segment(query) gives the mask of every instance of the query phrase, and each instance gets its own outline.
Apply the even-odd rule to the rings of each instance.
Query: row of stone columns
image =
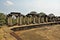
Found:
[[[38,24],[46,22],[48,22],[48,17],[36,17],[38,16],[32,17],[22,16],[18,17],[20,16],[16,17],[16,21],[17,25],[25,25],[30,24],[34,24],[38,23]],[[8,20],[8,24],[10,25],[14,25],[12,21],[12,17],[9,17]]]
[[[24,16],[26,17],[22,17],[22,19],[20,19],[20,23],[22,23],[22,25],[25,24],[23,25],[28,24],[34,24],[38,23],[39,25],[41,23],[48,22],[48,17],[44,18],[45,17],[28,17]]]

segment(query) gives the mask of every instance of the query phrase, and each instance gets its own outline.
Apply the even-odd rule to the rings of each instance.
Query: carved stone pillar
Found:
[[[32,19],[33,24],[35,24],[35,17],[32,17],[33,21]]]
[[[41,20],[42,22],[43,24],[44,22],[44,18],[43,16]]]
[[[38,23],[40,24],[41,17],[38,18]]]
[[[22,17],[22,25],[24,25],[24,17]]]
[[[31,16],[29,19],[29,24],[31,24]]]
[[[19,17],[16,17],[17,26],[19,23]]]
[[[35,23],[38,23],[38,18],[39,17],[35,16]]]
[[[20,25],[22,25],[22,18],[24,17],[20,16]]]
[[[12,17],[9,17],[8,20],[8,25],[13,25],[12,21]]]
[[[23,19],[23,23],[25,26],[26,22],[26,15]]]
[[[32,24],[32,16],[30,16],[30,24]]]
[[[28,16],[27,18],[27,22],[29,25],[29,20],[30,20]]]
[[[48,17],[46,17],[46,22],[48,22]]]

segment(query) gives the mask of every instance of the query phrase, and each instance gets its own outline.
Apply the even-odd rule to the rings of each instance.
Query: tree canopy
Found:
[[[36,14],[38,12],[33,11],[29,12],[32,14]]]
[[[3,14],[5,13],[0,13],[0,25],[2,25],[6,23],[6,15]]]
[[[50,17],[55,17],[55,15],[51,13],[52,14],[47,15]]]
[[[41,16],[45,16],[47,15],[43,12],[41,12],[37,15]]]

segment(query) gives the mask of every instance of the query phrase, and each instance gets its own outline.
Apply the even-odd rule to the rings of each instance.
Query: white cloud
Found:
[[[4,5],[9,6],[13,5],[14,3],[10,1],[6,1],[4,4]]]

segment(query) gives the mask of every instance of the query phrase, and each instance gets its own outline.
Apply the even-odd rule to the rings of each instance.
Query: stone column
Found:
[[[33,19],[33,23],[35,24],[35,16]]]
[[[31,24],[31,16],[29,19],[29,24]]]
[[[27,17],[27,22],[29,25],[29,17]]]
[[[20,16],[20,25],[22,25],[22,16]]]
[[[26,24],[25,19],[26,21],[26,15],[23,19],[23,24],[25,25]]]
[[[19,23],[19,17],[16,17],[17,22],[17,26]]]
[[[42,17],[42,21],[44,24],[44,17]]]
[[[22,25],[23,25],[24,17],[23,19],[23,15],[21,21],[22,21]]]
[[[53,19],[53,22],[55,22],[55,16]]]
[[[49,21],[50,23],[52,21],[50,16]]]
[[[19,22],[20,18],[18,15],[18,25],[20,25],[20,20]]]
[[[29,25],[30,23],[30,17],[28,17]]]
[[[25,23],[25,17],[23,17],[23,26]]]
[[[32,24],[34,24],[34,18],[32,16]]]
[[[46,17],[46,22],[48,22],[48,17]]]
[[[30,24],[32,24],[32,16],[30,16]]]
[[[12,21],[12,17],[8,17],[8,25],[13,25]]]
[[[24,17],[22,17],[22,25],[24,25]]]
[[[40,23],[41,18],[39,16],[38,21],[39,25]]]
[[[40,17],[40,24],[42,21],[42,17]]]
[[[38,17],[36,15],[35,19],[35,23],[38,23]]]

